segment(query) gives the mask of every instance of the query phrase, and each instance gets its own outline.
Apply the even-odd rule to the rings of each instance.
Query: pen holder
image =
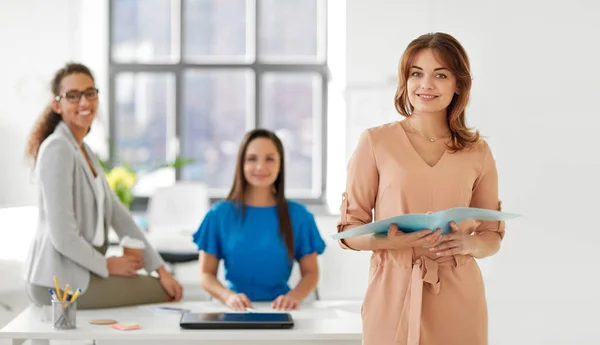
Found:
[[[76,329],[76,318],[77,302],[64,302],[53,300],[52,303],[52,321],[54,329],[60,329],[64,330],[69,329]]]

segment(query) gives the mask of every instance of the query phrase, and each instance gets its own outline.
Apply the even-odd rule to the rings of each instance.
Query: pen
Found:
[[[78,298],[82,291],[80,287],[72,297],[70,301],[71,303],[75,302],[77,298]]]
[[[56,295],[52,289],[48,289],[50,295],[52,300],[55,301],[57,301],[58,300]]]

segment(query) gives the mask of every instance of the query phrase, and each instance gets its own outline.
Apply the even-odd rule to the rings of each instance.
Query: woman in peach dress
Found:
[[[436,33],[421,36],[410,43],[402,57],[399,72],[399,85],[395,97],[396,110],[406,119],[365,130],[348,165],[347,187],[342,199],[341,219],[338,225],[339,232],[372,222],[372,211],[376,221],[401,214],[434,212],[454,207],[473,207],[500,210],[497,170],[490,148],[477,132],[466,127],[465,114],[471,87],[470,65],[464,48],[451,35]],[[340,244],[346,249],[372,251],[368,286],[362,307],[363,345],[487,345],[487,310],[483,279],[475,258],[483,258],[497,253],[504,234],[504,223],[496,221],[450,223],[451,233],[441,235],[441,229],[427,229],[412,233],[404,233],[393,225],[386,236],[365,235],[343,239]]]

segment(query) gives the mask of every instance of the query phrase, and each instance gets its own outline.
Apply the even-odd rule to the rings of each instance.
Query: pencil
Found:
[[[53,278],[56,291],[56,296],[57,294],[58,299],[62,301],[61,293],[60,290],[57,278],[54,275],[54,278]]]
[[[67,301],[68,294],[69,288],[69,284],[66,284],[64,292],[62,301],[65,302]]]

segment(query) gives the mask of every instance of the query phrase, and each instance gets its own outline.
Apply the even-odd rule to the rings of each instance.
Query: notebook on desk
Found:
[[[214,313],[184,313],[180,320],[180,327],[186,329],[288,329],[294,327],[294,322],[292,316],[287,313],[238,313],[216,312]]]

